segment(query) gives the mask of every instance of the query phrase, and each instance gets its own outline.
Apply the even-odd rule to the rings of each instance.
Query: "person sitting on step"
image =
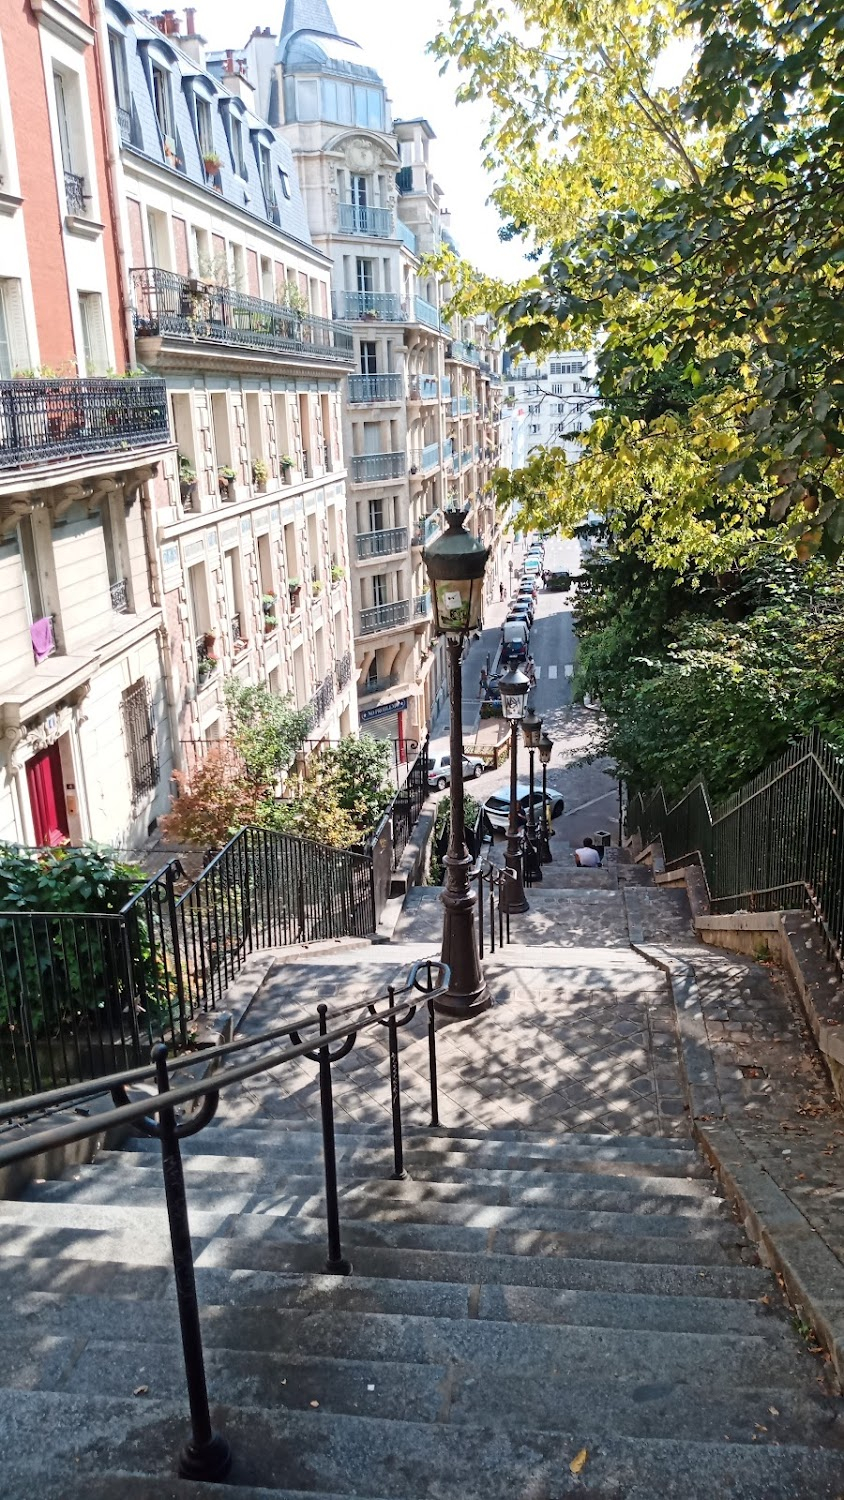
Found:
[[[594,845],[592,838],[587,836],[583,840],[582,846],[576,848],[574,855],[576,864],[583,867],[600,867],[602,862],[601,853]]]

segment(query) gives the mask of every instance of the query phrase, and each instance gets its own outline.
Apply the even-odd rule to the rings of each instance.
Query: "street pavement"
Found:
[[[566,813],[554,823],[555,833],[574,848],[584,837],[605,829],[618,837],[618,783],[608,772],[609,761],[592,758],[598,724],[597,711],[572,703],[573,680],[577,657],[577,643],[573,622],[574,594],[550,593],[540,588],[530,646],[536,670],[536,685],[529,698],[554,744],[547,775],[548,786],[562,792],[566,802]],[[509,604],[496,601],[488,609],[480,639],[468,643],[463,662],[463,717],[464,747],[471,749],[480,721],[480,674],[494,665],[500,645],[501,629]],[[576,576],[581,570],[581,553],[578,541],[553,539],[546,542],[545,566],[552,571],[567,570]],[[483,800],[509,783],[509,761],[496,770],[486,773],[470,790]],[[449,715],[447,700],[431,725],[431,747],[434,752],[448,749]],[[529,756],[520,740],[518,765],[520,782],[529,782]],[[524,548],[514,545],[511,554],[516,586]],[[537,757],[536,776],[542,778]]]

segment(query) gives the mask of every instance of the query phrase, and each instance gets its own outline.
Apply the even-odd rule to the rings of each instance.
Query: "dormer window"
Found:
[[[280,188],[282,196],[289,201],[291,197],[290,181],[289,174],[283,169],[279,167],[279,172]]]
[[[276,200],[273,189],[272,168],[270,149],[264,145],[258,144],[258,160],[261,185],[268,205]]]
[[[175,132],[169,72],[156,64],[152,64],[153,103],[158,124],[165,146],[175,152]]]
[[[215,154],[212,113],[210,104],[205,100],[197,98],[196,107],[197,136],[201,157],[205,159]]]
[[[231,115],[230,120],[231,144],[235,171],[242,179],[247,177],[244,152],[242,122],[237,118]]]

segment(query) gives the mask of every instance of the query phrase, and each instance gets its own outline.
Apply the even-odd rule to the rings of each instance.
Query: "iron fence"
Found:
[[[131,450],[151,444],[163,445],[170,441],[165,384],[158,378],[90,378],[49,378],[0,380],[0,469],[89,453]]]
[[[638,832],[646,844],[661,836],[667,863],[677,865],[691,860],[700,863],[708,885],[713,908],[727,912],[741,909],[762,910],[809,906],[822,932],[828,954],[844,975],[844,760],[815,732],[798,742],[750,782],[718,806],[712,805],[704,780],[698,780],[670,807],[661,788],[647,798],[637,794],[628,802],[627,832]]]

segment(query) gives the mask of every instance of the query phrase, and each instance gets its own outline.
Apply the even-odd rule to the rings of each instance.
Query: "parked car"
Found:
[[[523,573],[525,576],[532,575],[541,575],[543,567],[543,560],[537,556],[532,555],[525,558],[523,565]]]
[[[430,789],[443,790],[450,784],[451,762],[449,753],[440,753],[430,758],[428,772],[428,782]],[[475,779],[481,775],[486,768],[486,764],[481,758],[463,755],[463,771],[464,779]]]
[[[508,612],[507,621],[520,620],[525,620],[529,628],[532,628],[534,617],[533,607],[529,602],[523,602],[512,606]]]
[[[524,661],[528,654],[529,628],[524,620],[507,620],[502,627],[502,645],[501,652],[503,660],[507,662],[516,661]]]
[[[484,804],[484,810],[494,828],[506,831],[509,824],[510,798],[509,788],[503,788],[488,798]],[[564,811],[564,799],[561,793],[554,790],[548,790],[546,805],[552,819],[559,817]],[[530,787],[523,784],[517,784],[517,800],[520,808],[526,815],[530,802]],[[539,817],[542,804],[542,790],[534,788],[534,802],[535,816]]]

